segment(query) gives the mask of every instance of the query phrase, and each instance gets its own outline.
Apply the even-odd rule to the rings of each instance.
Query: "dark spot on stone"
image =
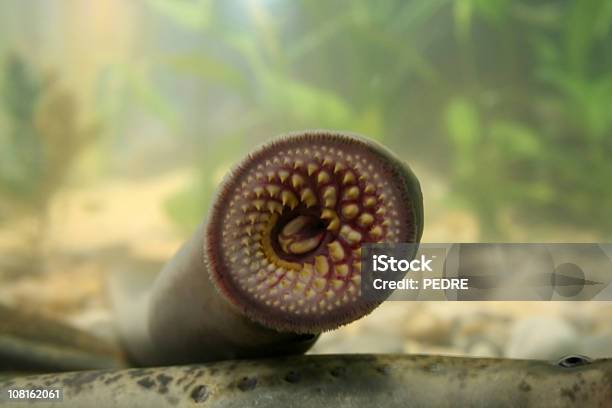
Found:
[[[218,373],[218,369],[216,367],[212,367],[209,371],[209,374],[212,376],[216,375]]]
[[[117,374],[116,376],[110,377],[103,382],[106,384],[110,384],[118,380],[122,377],[122,374]]]
[[[169,396],[166,398],[169,404],[173,405],[177,405],[179,403],[179,399],[177,397],[171,396]]]
[[[564,368],[572,368],[589,364],[593,361],[591,359],[585,356],[581,355],[570,355],[565,357],[564,357],[557,362],[557,365]]]
[[[476,363],[475,361],[474,368],[477,370],[488,368],[487,367],[491,364],[487,361],[477,361]]]
[[[158,380],[161,385],[167,385],[171,383],[172,381],[172,377],[163,373],[162,373],[157,376],[157,382]]]
[[[338,378],[346,373],[346,368],[342,366],[338,366],[336,367],[335,367],[330,370],[330,374],[334,377]]]
[[[191,399],[195,402],[199,403],[204,402],[208,399],[209,395],[208,388],[204,385],[199,385],[195,387],[194,387],[190,395]]]
[[[191,365],[193,366],[188,366],[184,368],[185,373],[191,373],[195,371],[198,367],[199,366]]]
[[[291,383],[297,383],[301,380],[301,376],[300,373],[293,371],[291,371],[287,373],[284,378],[286,382]]]
[[[155,386],[155,382],[149,377],[145,377],[143,378],[137,382],[138,384],[147,389],[149,389]]]
[[[563,388],[560,390],[561,396],[568,398],[573,402],[575,402],[575,398],[576,399],[574,391],[571,389],[565,388]]]
[[[243,377],[238,383],[238,388],[242,391],[248,391],[252,390],[256,387],[257,383],[257,379],[252,377]]]
[[[174,379],[170,376],[166,375],[162,373],[161,373],[156,377],[160,385],[159,392],[163,394],[167,392],[168,390],[167,385]]]
[[[77,394],[84,385],[88,384],[94,381],[105,373],[101,371],[91,371],[89,372],[78,372],[67,376],[62,380],[62,384],[67,387],[73,388]],[[29,383],[26,387],[31,388]]]
[[[524,380],[523,379],[519,385],[519,390],[525,392],[527,392],[531,391],[532,387]]]
[[[136,378],[148,375],[150,374],[150,371],[145,369],[132,369],[134,370],[129,370],[128,373],[132,378]]]
[[[191,387],[195,382],[196,380],[194,379],[190,379],[192,380],[183,387],[183,391],[186,391],[191,388]]]
[[[60,377],[59,379],[58,376],[52,376],[54,375],[43,377],[47,379],[45,383],[46,386],[49,387],[56,384],[60,381]]]
[[[376,371],[380,374],[384,375],[388,375],[390,372],[391,371],[389,366],[387,365],[381,365],[376,368]]]
[[[423,368],[424,370],[429,372],[432,373],[436,373],[440,372],[440,365],[436,363],[432,363],[425,365]]]

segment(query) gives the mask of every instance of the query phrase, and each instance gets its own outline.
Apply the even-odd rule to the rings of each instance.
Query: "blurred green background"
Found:
[[[105,177],[151,177],[178,166],[191,167],[198,173],[186,187],[160,204],[178,227],[188,231],[200,220],[218,177],[214,177],[255,145],[279,133],[306,128],[346,129],[376,138],[447,187],[432,206],[467,211],[476,218],[479,240],[513,240],[512,228],[529,229],[517,238],[574,241],[573,230],[584,231],[603,240],[612,238],[612,218],[606,213],[612,206],[612,3],[604,0],[582,1],[435,0],[389,1],[336,1],[318,2],[273,0],[217,1],[111,0],[102,2],[9,1],[0,3],[0,56],[2,70],[0,138],[0,220],[26,214],[44,218],[55,193],[67,184],[87,184]],[[453,241],[453,236],[433,237]]]
[[[612,241],[612,70],[612,2],[605,0],[562,1],[456,0],[316,1],[294,0],[119,0],[87,1],[7,0],[0,2],[0,301],[68,318],[74,324],[108,337],[111,315],[103,294],[105,276],[113,272],[157,271],[205,215],[212,192],[231,165],[253,147],[281,133],[309,128],[326,128],[359,132],[382,142],[411,164],[422,183],[426,214],[424,242],[506,241],[588,242]],[[365,351],[445,352],[500,356],[512,323],[535,313],[564,314],[564,321],[535,325],[542,328],[559,327],[575,336],[607,329],[612,310],[593,305],[501,305],[429,304],[384,306],[377,313],[385,323],[360,333],[374,333]],[[391,317],[400,332],[382,336],[389,341],[408,338],[408,345],[381,347],[381,326],[388,330]],[[348,336],[352,343],[329,350],[353,351],[357,336]],[[351,325],[343,333],[357,333]]]

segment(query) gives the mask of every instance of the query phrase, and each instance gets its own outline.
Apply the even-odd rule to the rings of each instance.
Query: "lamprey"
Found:
[[[123,336],[136,361],[144,365],[209,361],[220,359],[253,357],[305,352],[320,332],[340,327],[371,312],[379,303],[361,298],[361,244],[381,242],[419,242],[423,228],[422,194],[417,179],[408,167],[384,147],[358,136],[325,131],[309,131],[281,137],[253,151],[228,174],[217,192],[206,220],[160,274],[149,297],[143,301],[137,318],[147,323],[139,336]]]
[[[612,359],[590,361],[572,357],[557,363],[532,360],[515,360],[403,355],[320,355],[284,357],[266,360],[217,362],[204,365],[67,373],[15,378],[0,383],[0,390],[26,388],[63,389],[63,401],[53,404],[41,401],[30,402],[34,407],[77,407],[100,406],[146,408],[179,406],[219,408],[240,407],[336,407],[341,408],[384,407],[537,407],[608,407],[612,398]],[[29,405],[23,402],[15,402],[6,406],[24,407]]]

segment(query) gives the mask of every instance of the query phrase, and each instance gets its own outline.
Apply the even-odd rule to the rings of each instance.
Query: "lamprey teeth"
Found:
[[[267,185],[266,188],[266,190],[271,197],[277,197],[277,196],[280,191],[280,187],[276,185]]]
[[[322,276],[326,276],[329,271],[329,264],[327,258],[324,256],[317,256],[315,259],[315,269],[318,275]]]
[[[334,207],[337,201],[337,195],[336,188],[332,186],[327,186],[323,191],[323,195],[324,203],[325,207],[329,208]]]
[[[318,174],[317,179],[317,183],[320,184],[324,184],[330,181],[330,174],[325,171],[320,171]]]
[[[282,205],[287,205],[292,209],[294,209],[299,203],[297,197],[291,192],[287,190],[283,190],[281,194],[281,197]]]
[[[347,171],[344,176],[342,182],[344,184],[351,184],[355,183],[355,176],[353,172],[349,171]]]
[[[350,219],[354,218],[355,217],[359,214],[359,207],[355,204],[347,204],[349,205],[344,205],[342,208],[342,214],[345,218]]]
[[[336,290],[340,289],[343,285],[344,287],[344,281],[337,279],[333,279],[331,282],[332,287]]]
[[[282,213],[282,205],[279,203],[275,201],[268,201],[266,205],[270,213],[272,213],[276,212],[280,214]]]
[[[300,159],[296,159],[294,163],[294,167],[293,168],[297,170],[304,166],[304,161]]]
[[[324,209],[321,214],[321,218],[324,219],[332,219],[337,218],[337,217],[336,213],[332,210],[328,209]]]
[[[292,186],[296,189],[303,185],[304,181],[304,178],[298,174],[294,173],[291,177]]]
[[[345,256],[344,250],[341,244],[337,241],[334,241],[329,244],[328,245],[329,252],[332,259],[333,260],[337,262],[343,260]]]
[[[330,221],[327,227],[327,230],[332,231],[337,231],[340,226],[340,221],[338,216],[335,212],[335,211],[328,209],[324,209],[321,215],[321,219],[326,219],[330,220]]]
[[[358,225],[362,227],[366,227],[370,225],[374,222],[374,218],[371,214],[367,213],[363,213],[359,216],[358,221]]]
[[[312,264],[304,264],[302,269],[299,274],[299,279],[304,282],[309,282],[313,274],[313,268]]]
[[[289,176],[289,172],[285,170],[281,170],[278,172],[280,180],[284,183],[287,179]]]
[[[353,244],[360,242],[362,238],[362,234],[348,226],[349,225],[343,225],[340,231],[340,234],[348,243]]]
[[[294,285],[293,292],[294,294],[298,294],[304,291],[305,287],[304,283],[300,282],[298,282]],[[302,276],[300,273],[300,278],[302,278]]]
[[[256,186],[253,190],[256,196],[257,197],[259,198],[264,192],[264,188],[259,186],[257,188]]]
[[[339,229],[340,225],[340,221],[338,217],[336,217],[330,221],[327,227],[327,230],[332,231],[336,231]]]
[[[322,278],[315,278],[312,285],[315,290],[320,291],[324,289],[326,285],[327,281],[326,279]]]
[[[302,191],[300,199],[300,200],[305,203],[307,208],[311,207],[317,204],[317,199],[314,193],[311,188],[307,188],[303,190]]]
[[[243,161],[226,181],[213,211],[211,223],[216,226],[215,233],[207,242],[206,253],[212,267],[211,275],[224,297],[250,318],[273,329],[303,333],[315,333],[349,322],[371,310],[376,305],[360,297],[361,259],[361,246],[368,243],[389,242],[415,242],[421,233],[421,226],[414,221],[421,218],[420,199],[414,177],[392,154],[368,141],[350,137],[315,132],[279,140],[256,151]]]
[[[369,235],[374,238],[377,239],[378,239],[383,236],[382,235],[383,231],[381,227],[380,226],[376,226],[369,230]]]
[[[343,194],[343,199],[346,200],[354,200],[358,198],[360,193],[360,189],[356,186],[352,186],[345,190]]]
[[[377,202],[376,198],[371,196],[367,196],[369,197],[365,197],[363,203],[364,207],[370,208],[375,206]]]
[[[348,276],[349,272],[349,266],[345,264],[334,265],[334,270],[336,275],[342,277]]]

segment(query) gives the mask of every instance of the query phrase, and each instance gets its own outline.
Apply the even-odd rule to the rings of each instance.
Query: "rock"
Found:
[[[324,333],[311,350],[309,354],[328,354],[351,353],[399,353],[403,352],[403,342],[401,338],[397,336],[381,336],[377,333],[369,331],[364,331],[350,335],[345,335],[339,330],[332,333]]]
[[[115,330],[115,323],[112,314],[108,309],[96,308],[95,309],[87,310],[69,317],[66,321],[75,327],[87,332],[110,343],[113,343],[117,341],[117,336]]]
[[[471,357],[484,357],[493,358],[502,357],[503,351],[499,346],[489,339],[482,337],[484,338],[480,338],[474,339],[466,346],[465,350],[465,354]]]
[[[451,343],[452,329],[452,323],[450,319],[446,319],[427,313],[420,312],[416,314],[408,319],[404,325],[404,334],[407,338],[421,343],[425,343],[435,345],[447,345]]]
[[[571,354],[583,354],[581,341],[579,335],[573,327],[566,321],[560,318],[539,316],[523,319],[517,322],[512,329],[510,338],[505,350],[505,357],[521,359],[532,359],[557,360],[562,357]]]
[[[612,332],[608,332],[608,333],[590,336],[585,337],[582,341],[582,350],[581,354],[582,354],[594,359],[601,358],[612,358]]]

